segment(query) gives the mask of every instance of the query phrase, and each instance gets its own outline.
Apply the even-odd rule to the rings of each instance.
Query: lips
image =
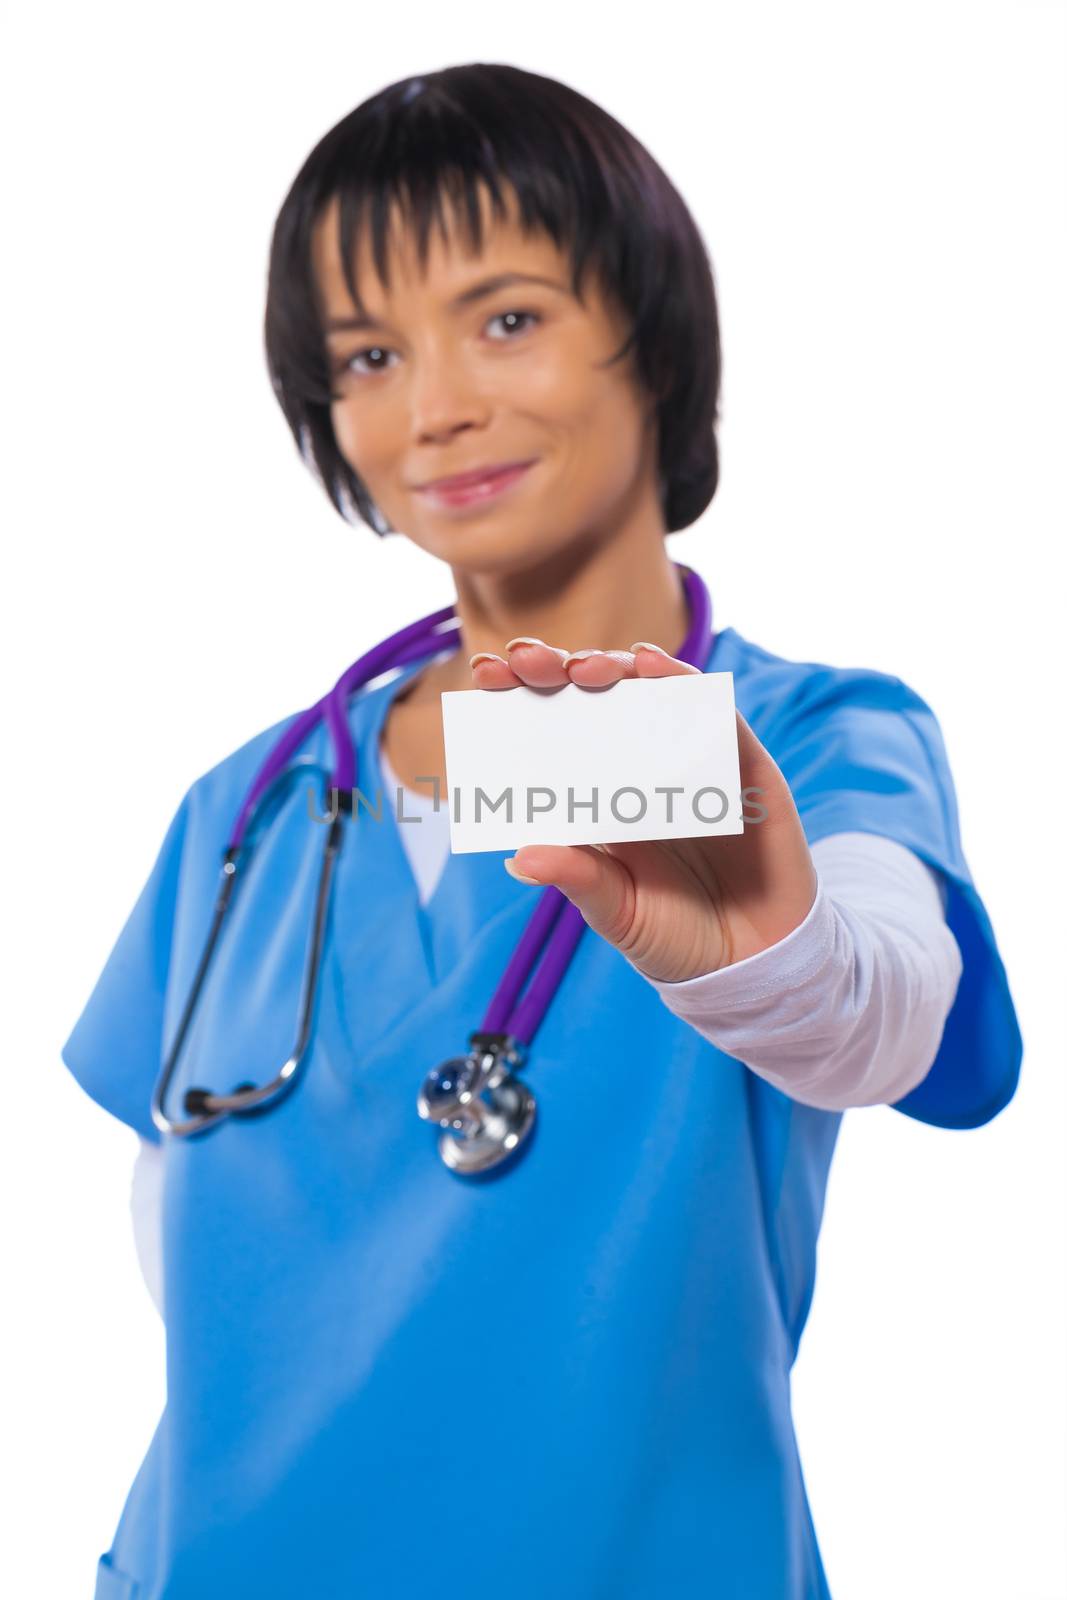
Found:
[[[504,474],[532,464],[530,460],[515,460],[497,465],[482,467],[456,475],[437,479],[419,486],[421,490],[438,491],[449,491],[466,489]]]
[[[444,480],[427,485],[420,491],[425,502],[436,513],[453,517],[465,517],[476,513],[483,507],[500,505],[516,492],[536,464],[536,460],[488,468],[481,468],[460,476],[460,481]]]

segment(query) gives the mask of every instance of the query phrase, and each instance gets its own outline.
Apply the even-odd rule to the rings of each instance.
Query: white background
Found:
[[[318,698],[344,665],[389,631],[453,598],[448,571],[403,542],[342,524],[299,460],[267,381],[261,338],[268,238],[284,193],[312,144],[364,97],[399,77],[469,60],[505,61],[565,79],[623,120],[666,168],[696,215],[716,270],[725,350],[721,488],[704,519],[669,545],[709,580],[717,618],[780,655],[899,674],[938,714],[958,789],[965,852],[998,934],[1027,1051],[1017,1098],[990,1126],[961,1134],[926,1127],[882,1106],[846,1114],[831,1176],[815,1300],[795,1374],[795,1419],[815,1522],[834,1600],[1057,1600],[1065,1594],[1065,1484],[1063,675],[1065,152],[1065,13],[1063,4],[682,5],[661,0],[646,13],[547,4],[373,7],[312,4],[22,6],[4,25],[4,743],[4,1262],[9,1291],[2,1328],[7,1594],[85,1598],[164,1400],[164,1330],[138,1274],[126,1206],[136,1137],[85,1097],[58,1056],[190,781],[256,731]]]

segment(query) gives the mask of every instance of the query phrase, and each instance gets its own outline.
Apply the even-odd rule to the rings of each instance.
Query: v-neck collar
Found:
[[[503,870],[502,862],[513,850],[460,853],[449,851],[431,895],[425,904],[389,798],[380,756],[380,741],[389,710],[409,683],[445,650],[402,667],[394,678],[356,698],[351,707],[351,724],[357,751],[359,774],[358,785],[375,815],[365,812],[359,821],[374,829],[373,846],[386,863],[395,896],[398,886],[404,909],[397,911],[416,927],[430,982],[435,983],[458,953],[455,930],[459,899],[466,901],[468,913],[458,923],[471,936],[481,923],[507,905],[533,896]],[[717,630],[701,670],[717,670],[720,640],[732,630]],[[457,878],[465,881],[466,895],[457,895]],[[446,810],[450,800],[446,790],[441,797]],[[472,912],[471,906],[481,906],[481,912]],[[381,821],[375,820],[380,806]]]
[[[367,801],[355,826],[358,847],[373,852],[375,865],[390,884],[390,896],[374,903],[390,905],[390,922],[414,931],[429,984],[437,984],[488,920],[509,906],[528,904],[532,915],[534,897],[503,870],[502,861],[511,851],[449,853],[429,899],[423,904],[410,859],[399,832],[400,826],[388,797],[380,756],[381,736],[390,708],[410,681],[430,663],[427,658],[404,667],[393,680],[357,699],[352,708],[359,769],[358,787]],[[448,805],[448,794],[442,793],[441,806]]]
[[[387,790],[388,804],[397,820],[398,830],[402,827],[408,830],[400,835],[418,885],[420,903],[426,904],[436,890],[450,853],[450,827],[448,811],[443,796],[409,788],[393,768],[380,734],[377,746],[378,761]],[[413,833],[412,828],[421,828],[421,832]]]
[[[479,995],[477,1008],[482,1014],[543,891],[520,883],[505,871],[502,863],[512,850],[449,853],[435,888],[425,905],[386,792],[378,748],[388,710],[410,680],[428,665],[428,657],[401,668],[393,678],[354,697],[349,712],[358,765],[357,786],[363,797],[349,822],[335,872],[332,951],[327,955],[344,1009],[346,1034],[358,1054],[381,1051],[434,1003],[435,993],[451,990],[472,966],[483,962],[487,945],[500,952],[484,995]],[[730,630],[718,631],[703,670],[718,670],[719,643]],[[386,983],[374,981],[384,957],[389,976]]]
[[[389,711],[406,686],[436,658],[427,658],[408,666],[392,681],[367,698],[374,700],[358,743],[360,778],[359,785],[376,815],[380,801],[381,823],[374,823],[381,837],[376,841],[379,848],[388,852],[397,874],[405,876],[407,889],[413,896],[419,916],[420,932],[432,971],[434,953],[430,923],[438,895],[443,892],[445,878],[457,860],[450,848],[430,896],[424,904],[412,864],[399,832],[400,824],[389,796],[381,756],[381,739]],[[447,816],[448,800],[447,791],[442,791],[439,801]],[[404,826],[422,826],[421,822],[408,822]]]

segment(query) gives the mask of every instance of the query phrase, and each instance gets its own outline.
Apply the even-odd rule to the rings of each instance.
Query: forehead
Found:
[[[487,271],[509,269],[544,274],[568,285],[571,280],[571,259],[546,232],[524,232],[513,204],[507,200],[507,216],[497,216],[484,188],[479,191],[481,238],[477,247],[470,231],[467,213],[442,196],[425,238],[425,259],[420,261],[416,224],[395,201],[390,211],[385,234],[385,270],[388,286],[379,277],[367,211],[352,238],[343,241],[340,235],[340,204],[336,195],[327,202],[314,226],[311,241],[311,267],[317,297],[324,315],[339,315],[354,307],[345,278],[345,256],[349,259],[360,310],[383,306],[412,292],[423,291],[445,298],[469,280],[473,266]]]

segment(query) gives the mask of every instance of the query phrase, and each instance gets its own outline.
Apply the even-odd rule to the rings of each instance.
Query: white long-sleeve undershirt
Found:
[[[945,887],[938,875],[903,845],[880,836],[850,832],[830,836],[811,847],[818,879],[816,898],[803,923],[761,954],[681,983],[652,983],[667,1006],[716,1046],[801,1103],[827,1110],[895,1103],[922,1081],[934,1061],[963,969],[959,947],[944,918]]]

